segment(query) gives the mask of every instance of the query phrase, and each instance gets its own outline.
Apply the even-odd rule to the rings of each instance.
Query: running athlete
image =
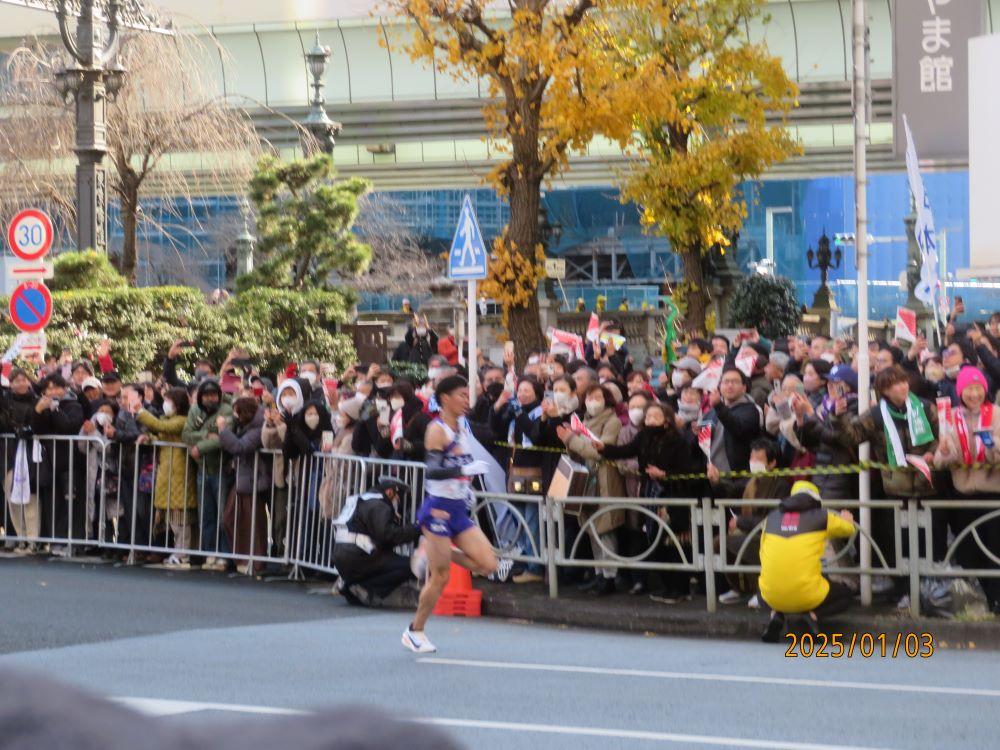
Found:
[[[469,407],[469,393],[467,381],[458,375],[444,378],[437,386],[435,393],[440,410],[439,417],[428,426],[424,441],[426,451],[425,498],[416,518],[423,537],[419,554],[426,554],[426,577],[414,619],[402,636],[403,646],[417,653],[431,653],[437,650],[424,633],[424,627],[449,579],[451,561],[485,577],[497,570],[498,561],[488,540],[469,515],[474,503],[472,481],[475,476],[485,474],[488,468],[486,462],[474,458],[469,447],[470,437],[465,417]]]

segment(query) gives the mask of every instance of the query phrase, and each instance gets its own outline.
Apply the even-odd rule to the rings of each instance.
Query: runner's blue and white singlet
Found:
[[[458,468],[470,464],[475,460],[471,452],[469,444],[469,437],[464,420],[459,419],[459,430],[456,431],[439,418],[433,421],[442,427],[448,439],[448,444],[443,451],[445,455],[443,462],[444,468]],[[438,497],[465,501],[470,508],[475,502],[472,485],[472,477],[462,477],[448,479],[425,479],[425,491],[427,495]]]

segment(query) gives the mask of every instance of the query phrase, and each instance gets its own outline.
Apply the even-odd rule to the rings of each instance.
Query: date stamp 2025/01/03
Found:
[[[784,656],[792,658],[851,658],[858,656],[865,658],[931,658],[935,648],[933,635],[926,632],[885,634],[887,633],[820,633],[814,634],[808,633],[787,633],[789,643]]]

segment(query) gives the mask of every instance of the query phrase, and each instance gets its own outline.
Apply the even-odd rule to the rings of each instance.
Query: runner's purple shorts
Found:
[[[416,521],[419,526],[436,536],[452,538],[475,526],[469,515],[467,503],[463,500],[426,495],[423,503],[417,513]],[[440,510],[450,514],[448,519],[436,518],[431,514],[431,510]]]

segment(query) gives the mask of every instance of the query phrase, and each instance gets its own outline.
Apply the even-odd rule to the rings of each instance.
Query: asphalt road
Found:
[[[699,747],[722,748],[980,748],[996,746],[996,717],[1000,704],[1000,653],[940,650],[928,659],[788,659],[784,648],[751,643],[608,634],[488,620],[433,620],[429,632],[441,651],[423,659],[403,650],[399,642],[408,614],[357,610],[330,596],[309,595],[296,583],[263,584],[219,575],[126,569],[52,561],[4,559],[0,561],[0,665],[33,669],[119,699],[159,721],[200,723],[228,717],[266,721],[272,715],[348,703],[378,706],[440,725],[469,748],[567,748]]]

